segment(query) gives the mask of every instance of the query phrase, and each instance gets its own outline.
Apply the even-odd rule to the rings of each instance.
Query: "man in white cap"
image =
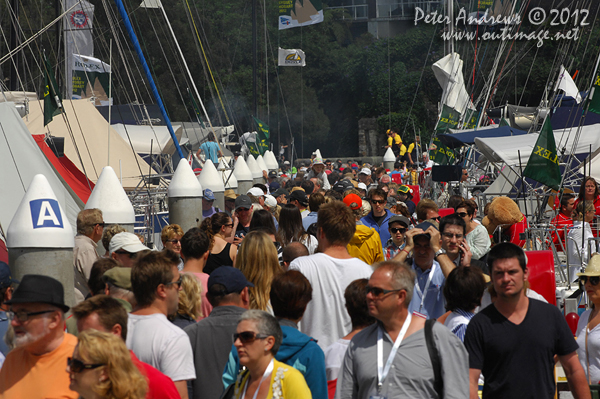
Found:
[[[365,184],[367,188],[372,181],[371,176],[371,170],[367,168],[362,168],[358,174],[358,181]]]
[[[257,198],[259,204],[264,207],[265,200],[264,199],[265,194],[263,190],[261,188],[257,187],[252,187],[247,191],[246,195],[251,195]]]
[[[139,238],[134,234],[127,232],[123,232],[115,235],[111,240],[109,246],[109,252],[111,257],[122,264],[125,267],[132,267],[136,260],[137,256],[140,251],[149,250],[149,248],[142,244]]]
[[[305,179],[318,178],[322,180],[323,184],[322,188],[326,190],[332,189],[331,188],[325,172],[324,173],[325,165],[322,158],[316,157],[313,161],[311,169],[305,177]]]

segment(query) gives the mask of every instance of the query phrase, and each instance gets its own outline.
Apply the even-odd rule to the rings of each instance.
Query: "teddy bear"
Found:
[[[482,225],[487,228],[488,232],[492,236],[495,243],[509,241],[521,247],[525,246],[525,240],[522,235],[525,231],[527,227],[527,220],[520,210],[519,206],[511,199],[505,196],[501,196],[495,198],[488,207],[488,212],[482,221]],[[501,228],[501,234],[495,231],[499,225]]]

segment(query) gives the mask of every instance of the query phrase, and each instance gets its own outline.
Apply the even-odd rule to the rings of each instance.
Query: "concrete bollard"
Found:
[[[394,164],[396,160],[396,158],[391,148],[388,148],[383,158],[383,162],[384,166],[385,169],[389,169],[390,171],[394,170]]]
[[[262,173],[262,169],[259,166],[255,158],[251,155],[249,155],[247,160],[246,161],[249,169],[252,174],[253,182],[255,184],[260,183],[264,184],[264,178]],[[244,193],[240,192],[240,194],[245,194],[245,191]]]
[[[202,187],[186,159],[181,159],[168,187],[169,222],[172,224],[179,224],[185,233],[190,229],[198,226],[202,220]]]
[[[221,176],[212,162],[206,162],[203,167],[202,171],[198,177],[198,180],[202,186],[202,189],[211,189],[215,197],[215,201],[213,206],[218,207],[222,212],[225,208],[224,195],[225,188],[224,187],[223,181]]]
[[[253,178],[252,174],[243,157],[239,156],[234,167],[234,176],[236,177],[238,184],[237,190],[237,194],[244,194],[252,187],[253,183]]]

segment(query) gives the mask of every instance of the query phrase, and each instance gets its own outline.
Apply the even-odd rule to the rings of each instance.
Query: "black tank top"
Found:
[[[221,252],[217,254],[210,253],[208,257],[207,262],[203,270],[203,272],[210,275],[214,270],[221,266],[234,266],[232,260],[230,256],[230,250],[231,244],[228,242]]]

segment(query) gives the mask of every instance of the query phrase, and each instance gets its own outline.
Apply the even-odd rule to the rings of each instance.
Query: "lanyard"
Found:
[[[416,276],[415,281],[415,289],[421,297],[421,301],[419,309],[419,312],[421,312],[423,308],[424,303],[428,290],[428,288],[431,282],[435,271],[436,266],[435,262],[431,267],[430,271],[426,284],[423,291],[420,290],[418,279]]]
[[[261,379],[252,399],[256,399],[261,385],[265,378],[269,376],[272,372],[274,367],[274,360],[271,360]],[[250,381],[250,377],[249,377],[245,384],[244,389],[242,395],[240,399],[244,399],[246,395],[246,391]]]
[[[409,312],[406,318],[402,328],[397,337],[391,350],[385,365],[385,368],[383,368],[383,334],[381,325],[378,329],[377,354],[378,380],[378,391],[380,391],[384,381],[388,374],[391,366],[395,357],[397,351],[404,337],[411,322],[412,316]]]

